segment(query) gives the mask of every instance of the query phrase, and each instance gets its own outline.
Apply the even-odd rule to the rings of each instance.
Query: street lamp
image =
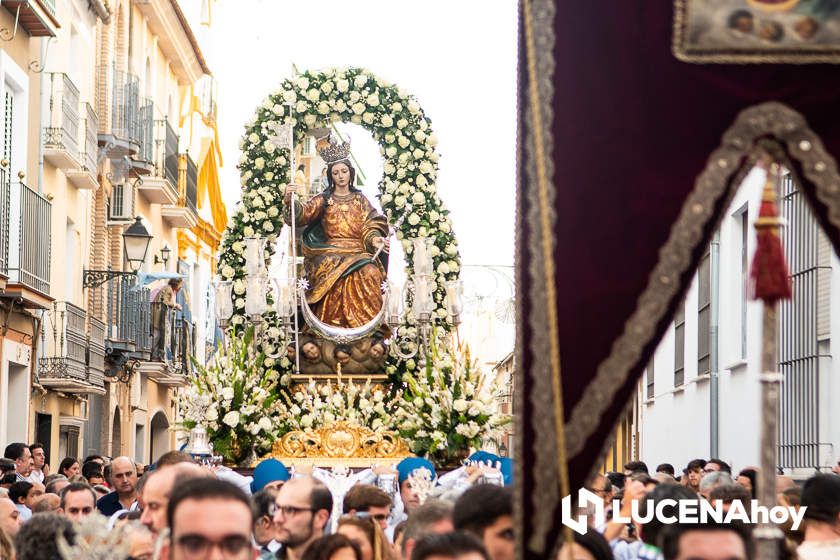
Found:
[[[135,276],[145,260],[152,237],[142,223],[142,219],[138,216],[135,221],[123,234],[124,256],[129,265],[130,271],[96,270],[83,269],[83,288],[89,288],[97,287],[116,277],[129,276]]]
[[[163,264],[165,270],[166,269],[171,252],[171,250],[168,246],[164,246],[160,251],[160,257],[156,253],[154,260],[154,264]]]

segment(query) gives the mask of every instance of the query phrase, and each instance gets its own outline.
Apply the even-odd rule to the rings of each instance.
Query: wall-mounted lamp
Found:
[[[160,255],[156,254],[154,260],[154,264],[163,264],[165,270],[167,267],[168,261],[170,257],[171,250],[168,246],[164,246],[160,251]]]

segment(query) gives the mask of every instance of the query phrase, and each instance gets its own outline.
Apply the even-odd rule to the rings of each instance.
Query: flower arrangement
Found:
[[[436,181],[438,169],[437,140],[429,120],[416,100],[398,87],[361,68],[346,68],[304,73],[285,81],[267,97],[247,124],[240,145],[242,152],[238,167],[241,173],[242,199],[222,240],[219,267],[220,276],[233,282],[233,326],[245,325],[245,238],[253,236],[268,238],[270,242],[267,257],[271,256],[273,244],[283,225],[283,191],[289,182],[289,150],[279,149],[272,140],[277,125],[293,124],[296,143],[302,141],[310,127],[327,127],[336,122],[353,122],[368,130],[379,144],[385,161],[383,177],[379,185],[379,201],[390,224],[402,219],[396,235],[403,245],[409,267],[413,267],[411,238],[421,236],[433,238],[431,250],[436,276],[434,319],[447,330],[446,281],[457,279],[460,268],[460,260],[449,214],[437,194]],[[413,361],[402,363],[392,357],[385,369],[395,380],[401,371],[417,369]],[[278,336],[270,335],[264,347],[267,353],[274,354],[281,343]],[[291,362],[282,361],[271,365],[283,373],[291,372]]]
[[[437,464],[450,464],[466,457],[470,449],[480,449],[483,441],[498,438],[501,428],[510,422],[511,418],[498,412],[497,402],[501,389],[492,377],[486,374],[471,361],[468,350],[461,349],[440,351],[440,346],[435,344],[425,367],[416,372],[404,375],[403,380],[406,385],[401,398],[396,404],[394,419],[401,435],[410,443],[412,450],[419,455],[426,455]]]
[[[266,453],[278,435],[278,423],[274,420],[280,416],[282,409],[278,384],[280,376],[278,371],[267,366],[265,354],[261,352],[253,357],[249,351],[254,335],[254,327],[248,327],[240,337],[232,337],[228,345],[220,347],[206,366],[199,363],[193,358],[195,374],[191,379],[191,384],[178,396],[179,426],[188,430],[200,424],[206,428],[215,452],[236,463],[244,461],[251,453]]]
[[[313,429],[341,420],[355,425],[367,427],[375,432],[392,429],[394,425],[393,415],[394,409],[393,400],[381,386],[373,385],[368,380],[364,385],[354,384],[352,380],[347,383],[340,382],[317,385],[314,381],[306,385],[297,386],[289,393],[282,394],[278,431],[281,435],[290,431]]]

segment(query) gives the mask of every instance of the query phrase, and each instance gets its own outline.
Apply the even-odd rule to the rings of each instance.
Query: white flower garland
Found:
[[[274,123],[294,125],[296,143],[302,142],[309,128],[326,127],[335,122],[351,122],[360,125],[373,135],[385,160],[378,196],[386,219],[393,224],[411,207],[396,234],[403,246],[409,268],[413,267],[411,238],[429,237],[435,240],[431,250],[436,272],[435,308],[434,319],[447,330],[446,281],[457,279],[460,268],[460,259],[448,212],[436,192],[438,165],[437,140],[428,120],[417,101],[402,90],[363,69],[349,68],[305,73],[282,83],[280,87],[266,98],[246,127],[240,146],[243,153],[239,162],[243,199],[234,212],[232,223],[224,234],[218,269],[223,279],[234,281],[234,325],[245,324],[245,238],[255,236],[268,238],[270,251],[283,225],[283,191],[289,180],[289,153],[287,149],[277,149],[270,140]],[[391,376],[404,369],[415,369],[414,360],[401,364],[392,358],[386,369]],[[285,357],[276,364],[266,364],[287,372],[293,367]],[[279,341],[276,337],[263,348],[273,354]]]

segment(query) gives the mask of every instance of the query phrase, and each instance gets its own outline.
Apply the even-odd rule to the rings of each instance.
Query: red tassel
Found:
[[[768,171],[768,179],[764,188],[759,215],[755,225],[757,232],[757,245],[752,264],[751,274],[753,298],[762,300],[767,303],[772,303],[782,299],[791,299],[791,285],[781,241],[778,234],[780,223],[776,207],[776,196],[775,187],[772,177],[776,174]]]

